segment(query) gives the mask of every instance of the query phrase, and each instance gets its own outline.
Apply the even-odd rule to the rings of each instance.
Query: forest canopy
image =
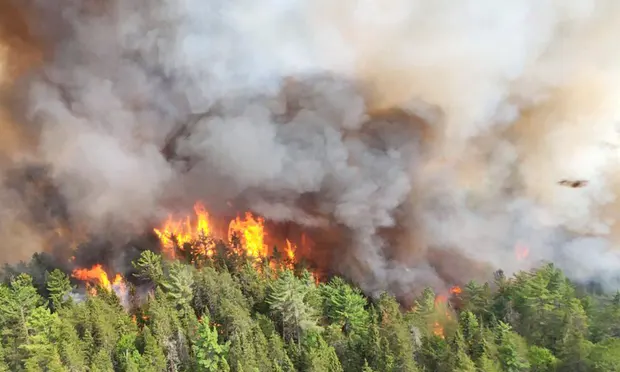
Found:
[[[400,371],[482,371],[487,372],[620,371],[620,293],[611,296],[587,291],[571,283],[560,270],[551,264],[509,277],[498,271],[493,281],[486,283],[471,282],[446,294],[438,294],[429,289],[423,290],[412,307],[404,307],[387,292],[375,299],[365,296],[359,288],[338,276],[319,282],[303,264],[293,264],[276,249],[273,255],[259,260],[244,255],[242,250],[218,249],[214,255],[197,260],[189,254],[168,260],[151,251],[144,251],[133,263],[135,278],[119,291],[100,283],[82,293],[76,288],[83,285],[58,269],[40,272],[36,255],[29,264],[5,268],[0,293],[0,371],[327,371],[383,372]]]

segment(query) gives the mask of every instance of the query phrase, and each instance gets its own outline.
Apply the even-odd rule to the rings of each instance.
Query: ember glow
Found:
[[[523,244],[522,243],[518,243],[515,247],[515,253],[517,260],[522,261],[528,258],[529,254],[529,248]]]
[[[431,330],[434,335],[439,337],[443,339],[445,338],[445,328],[446,324],[453,322],[453,317],[451,313],[451,308],[449,302],[449,296],[459,296],[462,292],[462,288],[458,286],[454,286],[449,289],[449,294],[442,294],[436,295],[434,305],[436,314],[433,321],[431,325]]]
[[[442,325],[438,322],[434,322],[433,327],[433,333],[434,335],[442,338],[442,340],[445,336],[444,335],[444,329]]]

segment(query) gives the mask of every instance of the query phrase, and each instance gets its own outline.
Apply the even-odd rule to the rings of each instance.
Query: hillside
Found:
[[[377,371],[501,371],[505,372],[528,371],[620,371],[620,293],[613,297],[586,294],[578,290],[552,265],[506,278],[500,270],[492,283],[469,283],[453,289],[448,294],[436,294],[427,288],[412,307],[404,310],[389,293],[370,300],[359,289],[337,276],[320,284],[307,269],[292,263],[276,251],[271,257],[257,261],[232,249],[218,249],[214,255],[197,260],[190,257],[172,260],[146,250],[134,263],[136,284],[108,280],[105,272],[80,296],[74,280],[58,269],[33,278],[33,264],[4,270],[5,281],[0,288],[0,326],[2,330],[0,371]]]

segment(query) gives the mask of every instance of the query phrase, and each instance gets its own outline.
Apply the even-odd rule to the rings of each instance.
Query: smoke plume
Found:
[[[147,228],[173,210],[187,208],[199,198],[217,215],[231,200],[273,221],[290,222],[315,233],[318,247],[332,256],[331,268],[352,278],[370,292],[388,289],[402,296],[427,284],[436,287],[477,277],[499,267],[508,272],[528,267],[542,260],[555,262],[577,280],[596,280],[611,288],[618,286],[613,273],[620,269],[618,209],[618,130],[620,87],[620,52],[614,43],[620,31],[620,3],[614,0],[451,0],[279,1],[214,0],[152,1],[9,0],[14,25],[0,30],[2,102],[0,132],[7,171],[37,164],[43,168],[67,211],[61,225],[123,238]],[[44,248],[44,231],[27,212],[31,196],[8,186],[0,192],[0,232],[4,243],[0,255],[6,262]],[[518,247],[527,247],[527,259],[515,259]],[[565,186],[582,179],[584,187]]]

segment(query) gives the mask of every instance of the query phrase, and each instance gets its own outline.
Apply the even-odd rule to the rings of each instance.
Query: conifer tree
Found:
[[[142,331],[142,335],[144,347],[143,356],[141,360],[140,370],[146,372],[164,372],[166,369],[166,359],[162,348],[155,338],[152,334],[149,328],[145,326]]]
[[[369,323],[369,316],[366,310],[367,302],[358,289],[354,289],[340,278],[334,278],[326,285],[321,286],[324,305],[324,309],[325,314],[332,323],[340,324],[345,334],[353,332],[363,336],[367,332]]]
[[[229,345],[229,343],[223,344],[219,344],[217,331],[215,327],[211,328],[209,324],[209,319],[208,315],[204,315],[201,320],[198,331],[198,338],[192,348],[197,361],[198,371],[212,372],[225,371],[229,371],[229,366],[227,362],[227,356]]]
[[[70,300],[69,294],[73,288],[67,275],[58,269],[55,269],[48,275],[47,286],[51,303],[53,309],[58,310],[64,304]]]
[[[271,311],[281,324],[283,336],[286,340],[292,338],[301,342],[304,332],[318,328],[316,324],[316,315],[314,309],[305,302],[305,297],[309,289],[309,287],[297,278],[291,272],[287,270],[272,284],[267,300]]]

